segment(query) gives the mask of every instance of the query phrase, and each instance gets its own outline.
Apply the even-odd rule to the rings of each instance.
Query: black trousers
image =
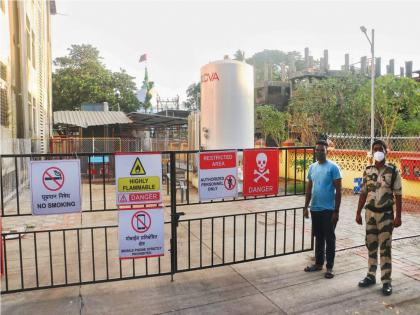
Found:
[[[311,211],[312,223],[313,231],[315,238],[315,260],[317,265],[323,265],[326,257],[327,264],[326,265],[327,269],[332,269],[334,265],[335,252],[336,242],[335,230],[335,226],[332,221],[332,217],[333,211],[327,210],[322,211]]]

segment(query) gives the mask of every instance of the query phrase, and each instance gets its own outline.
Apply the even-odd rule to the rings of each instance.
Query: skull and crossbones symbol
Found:
[[[270,174],[269,169],[266,169],[267,165],[267,155],[264,153],[258,153],[256,157],[256,162],[258,170],[256,169],[255,169],[253,174],[258,176],[255,179],[254,177],[254,182],[257,183],[260,179],[261,178],[265,180],[266,183],[267,181],[268,183],[269,179],[266,175]]]

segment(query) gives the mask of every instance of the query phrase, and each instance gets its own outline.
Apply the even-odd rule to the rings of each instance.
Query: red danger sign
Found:
[[[50,191],[56,191],[62,188],[64,184],[64,172],[60,169],[57,167],[50,167],[44,171],[42,178],[42,182],[45,188],[49,190]]]
[[[131,225],[134,231],[138,233],[144,233],[148,231],[151,225],[152,221],[150,216],[147,212],[143,211],[137,211],[132,217],[131,221]]]
[[[278,193],[279,183],[278,185],[279,171],[279,151],[275,149],[265,149],[261,150],[244,150],[243,163],[244,175],[243,196],[253,196],[274,195]]]

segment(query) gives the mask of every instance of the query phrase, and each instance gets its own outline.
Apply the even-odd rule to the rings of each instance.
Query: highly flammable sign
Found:
[[[162,158],[160,153],[118,153],[115,155],[116,191],[116,205],[123,205],[154,204],[162,202],[161,185],[162,187]]]

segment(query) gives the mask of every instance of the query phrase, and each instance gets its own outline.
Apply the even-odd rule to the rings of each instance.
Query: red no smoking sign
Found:
[[[151,217],[150,216],[147,212],[143,211],[138,211],[132,216],[131,223],[133,230],[139,233],[144,233],[148,231],[151,225],[152,221]]]
[[[50,191],[56,191],[63,187],[64,183],[64,173],[60,168],[56,167],[48,167],[44,172],[42,178],[42,180],[44,187]]]

